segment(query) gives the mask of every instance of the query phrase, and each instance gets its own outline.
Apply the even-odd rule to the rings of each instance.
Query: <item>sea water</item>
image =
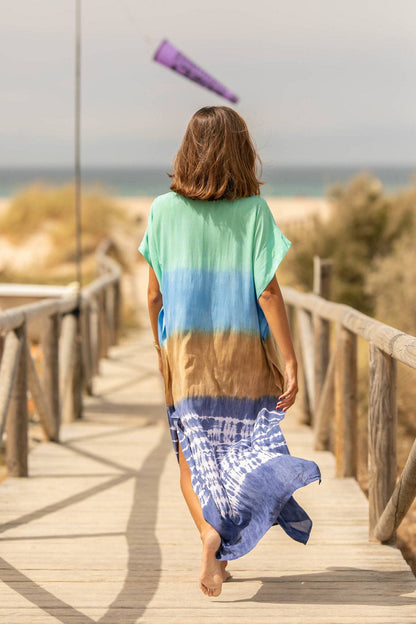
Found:
[[[391,192],[416,183],[416,167],[359,166],[339,167],[320,165],[322,166],[284,166],[272,168],[264,167],[262,179],[265,183],[261,188],[262,196],[293,197],[324,197],[336,183],[346,183],[360,172],[366,172],[375,176],[381,181],[386,192]],[[167,191],[170,185],[169,166],[156,168],[130,167],[83,167],[81,174],[83,188],[98,184],[115,196],[156,196]],[[0,168],[0,196],[10,197],[31,183],[42,181],[49,184],[62,184],[74,180],[74,171],[72,167],[14,168]]]

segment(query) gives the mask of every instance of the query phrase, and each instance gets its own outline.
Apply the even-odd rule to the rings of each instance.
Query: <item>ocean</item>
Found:
[[[276,168],[264,168],[262,179],[266,183],[262,188],[262,196],[289,197],[324,197],[335,183],[345,183],[360,172],[365,171],[374,175],[381,181],[386,192],[391,192],[416,183],[416,167],[358,166],[343,167],[325,166],[283,166]],[[82,184],[84,188],[98,184],[104,187],[106,191],[116,196],[156,196],[169,190],[170,180],[167,173],[170,169],[130,167],[86,167],[82,169]],[[49,184],[63,184],[74,179],[73,169],[69,167],[21,168],[9,168],[0,168],[0,197],[11,197],[31,183],[42,181]]]

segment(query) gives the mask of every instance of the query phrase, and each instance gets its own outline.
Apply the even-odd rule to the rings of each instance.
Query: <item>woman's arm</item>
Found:
[[[149,266],[148,295],[148,307],[151,326],[155,344],[159,345],[158,334],[158,316],[162,307],[163,303],[162,295],[160,291],[159,284],[154,270]],[[163,375],[162,368],[162,362],[160,349],[157,349],[159,370]]]
[[[285,360],[285,380],[287,388],[286,392],[280,396],[279,400],[276,407],[285,411],[295,402],[295,396],[298,391],[297,378],[297,362],[290,334],[290,330],[283,298],[275,275],[258,299],[259,303],[264,313],[269,325],[271,331]]]

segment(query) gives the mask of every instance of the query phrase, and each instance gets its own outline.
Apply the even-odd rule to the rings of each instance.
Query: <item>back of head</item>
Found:
[[[203,107],[195,113],[189,123],[179,150],[174,160],[171,189],[184,196],[198,200],[236,199],[260,194],[260,183],[256,174],[257,161],[261,166],[260,159],[254,147],[244,120],[236,111],[226,106]]]

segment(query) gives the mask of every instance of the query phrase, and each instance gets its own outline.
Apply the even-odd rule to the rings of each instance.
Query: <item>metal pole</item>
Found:
[[[73,407],[76,418],[81,418],[83,413],[83,399],[82,395],[83,385],[83,377],[84,373],[82,361],[81,328],[81,321],[80,317],[81,311],[82,265],[81,224],[81,177],[80,156],[81,134],[81,0],[76,0],[75,11],[75,29],[76,33],[75,56],[75,151],[75,210],[76,232],[76,275],[78,290],[77,294],[78,300],[77,308],[75,313],[76,323],[75,364],[77,369],[72,380],[73,387],[72,389],[74,402]]]
[[[78,289],[80,290],[82,286],[82,275],[81,264],[82,260],[81,241],[81,181],[80,158],[80,125],[81,103],[81,0],[76,0],[75,11],[75,26],[76,34],[75,57],[75,208],[76,230],[76,279],[78,283]]]

